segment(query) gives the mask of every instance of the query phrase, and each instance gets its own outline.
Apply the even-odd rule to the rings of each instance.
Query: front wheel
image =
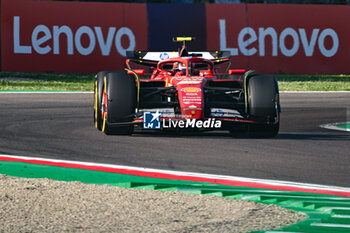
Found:
[[[102,129],[103,121],[102,110],[101,112],[102,104],[102,100],[104,81],[104,77],[111,71],[101,71],[103,72],[99,72],[95,77],[94,88],[94,123],[96,128],[101,131]]]
[[[104,78],[103,83],[101,103],[102,129],[103,132],[108,135],[128,135],[132,134],[134,125],[129,124],[134,118],[136,106],[136,85],[134,79],[130,76],[124,71],[114,71],[108,73]]]
[[[261,123],[259,124],[250,125],[249,130],[249,135],[253,137],[274,137],[278,134],[280,121],[279,104],[279,94],[278,85],[276,79],[271,75],[264,75],[256,74],[248,78],[248,98],[249,114],[251,118],[256,120]]]

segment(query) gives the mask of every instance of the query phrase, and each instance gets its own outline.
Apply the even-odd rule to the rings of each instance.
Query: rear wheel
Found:
[[[279,95],[278,86],[277,82],[273,76],[269,75],[259,75],[257,74],[249,78],[248,83],[248,101],[249,113],[251,117],[262,124],[253,124],[249,126],[249,135],[252,137],[274,137],[278,134],[279,128]]]
[[[134,79],[130,76],[124,71],[114,71],[108,73],[104,78],[103,83],[101,103],[102,131],[109,135],[127,135],[132,134],[133,130],[133,125],[127,123],[132,121],[134,117],[136,105],[136,85]]]

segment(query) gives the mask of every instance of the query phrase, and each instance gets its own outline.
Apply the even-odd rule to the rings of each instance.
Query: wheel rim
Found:
[[[108,98],[106,90],[106,77],[104,77],[104,83],[102,95],[101,106],[101,118],[103,122],[102,123],[102,131],[105,132],[107,116],[108,112]]]

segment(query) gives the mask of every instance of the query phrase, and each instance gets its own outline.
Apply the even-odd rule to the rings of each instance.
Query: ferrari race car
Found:
[[[178,52],[162,52],[128,51],[125,70],[115,71],[103,71],[96,74],[94,93],[94,119],[95,127],[108,135],[113,134],[132,134],[134,129],[149,130],[184,130],[194,131],[217,130],[227,130],[233,133],[244,133],[254,137],[273,137],[277,135],[279,130],[280,109],[278,83],[272,75],[262,75],[250,70],[238,69],[230,69],[230,53],[225,51],[205,52],[189,52],[186,47],[185,41],[193,41],[192,37],[176,37],[174,41],[184,43]]]

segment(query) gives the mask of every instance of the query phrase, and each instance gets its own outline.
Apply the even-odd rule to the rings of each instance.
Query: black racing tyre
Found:
[[[273,137],[277,135],[279,130],[279,96],[278,85],[276,79],[271,75],[264,75],[256,74],[248,78],[248,110],[251,117],[262,124],[253,124],[249,126],[249,135],[253,137]]]
[[[104,76],[111,71],[101,71],[103,72],[99,72],[96,76],[94,86],[94,123],[96,128],[101,131],[103,122],[101,108],[102,96],[102,92],[104,80]]]
[[[107,116],[104,124],[103,131],[108,135],[128,135],[132,134],[134,127],[132,124],[128,125],[119,126],[114,123],[131,122],[134,118],[135,110],[136,108],[137,94],[135,81],[133,77],[129,75],[124,71],[114,71],[108,73],[105,77],[107,101],[107,107],[105,108],[107,112]]]

